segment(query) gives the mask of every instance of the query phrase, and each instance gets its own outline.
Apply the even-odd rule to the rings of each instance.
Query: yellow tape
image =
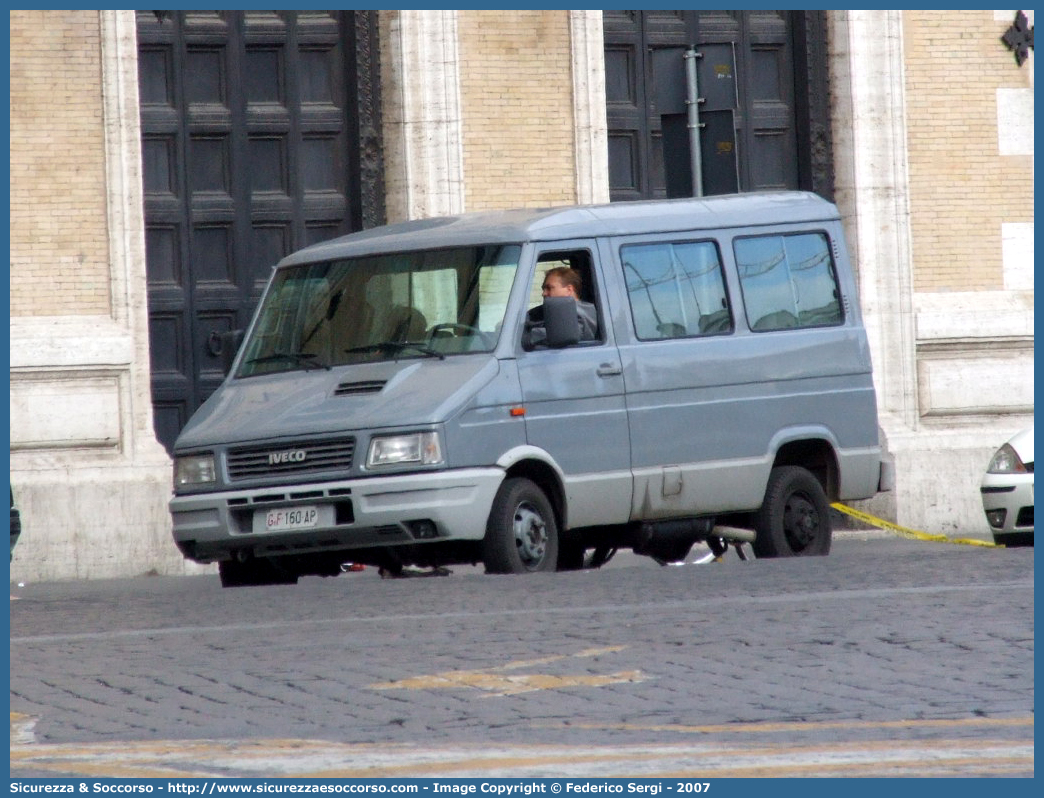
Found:
[[[985,547],[1005,547],[1001,544],[976,539],[962,538],[951,538],[945,535],[927,533],[900,526],[839,503],[832,503],[831,506],[836,510],[873,526],[892,531],[905,537],[926,541]]]

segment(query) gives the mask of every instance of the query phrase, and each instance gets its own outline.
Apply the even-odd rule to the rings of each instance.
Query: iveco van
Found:
[[[469,214],[388,225],[310,247],[284,258],[275,269],[222,385],[194,415],[175,444],[173,536],[185,558],[217,564],[224,586],[294,583],[303,575],[337,575],[345,562],[375,565],[394,573],[405,567],[481,563],[489,573],[519,573],[596,566],[621,547],[667,562],[684,558],[697,540],[717,550],[747,540],[758,557],[828,554],[831,543],[830,501],[864,499],[891,487],[892,469],[880,446],[870,354],[836,206],[810,193],[780,192],[707,198]],[[560,266],[577,272],[582,301],[593,307],[598,329],[580,340],[576,298],[540,295],[545,273]],[[537,311],[547,332],[534,345],[526,334]]]

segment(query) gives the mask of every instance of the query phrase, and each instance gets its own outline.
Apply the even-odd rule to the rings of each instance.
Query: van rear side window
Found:
[[[641,340],[652,340],[689,337],[732,332],[732,324],[718,250],[713,242],[666,242],[650,244],[628,245],[621,248],[621,259],[637,337]]]
[[[822,233],[766,236],[736,239],[733,243],[748,322],[752,331],[762,331],[840,325],[843,319],[839,298],[840,294],[827,236]]]

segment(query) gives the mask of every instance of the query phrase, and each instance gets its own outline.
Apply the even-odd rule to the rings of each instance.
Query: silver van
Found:
[[[598,566],[621,547],[667,562],[679,560],[700,540],[717,550],[747,540],[758,557],[828,554],[832,536],[829,502],[862,499],[891,488],[893,470],[880,445],[869,349],[837,208],[811,193],[779,192],[692,199],[469,214],[389,225],[314,245],[278,263],[223,383],[190,420],[175,444],[173,535],[186,559],[217,564],[224,586],[294,583],[303,575],[335,576],[346,562],[376,565],[394,574],[405,567],[481,563],[489,573],[518,573]],[[572,295],[555,295],[563,281],[572,283]]]

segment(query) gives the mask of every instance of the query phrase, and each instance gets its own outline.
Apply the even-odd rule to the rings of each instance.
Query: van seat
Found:
[[[383,340],[399,342],[412,341],[420,341],[424,339],[427,329],[427,321],[424,315],[416,309],[404,306],[396,306],[391,309],[386,318],[386,334]]]
[[[663,322],[657,325],[657,331],[665,338],[673,338],[686,337],[688,334],[687,328],[683,325],[676,322]]]

